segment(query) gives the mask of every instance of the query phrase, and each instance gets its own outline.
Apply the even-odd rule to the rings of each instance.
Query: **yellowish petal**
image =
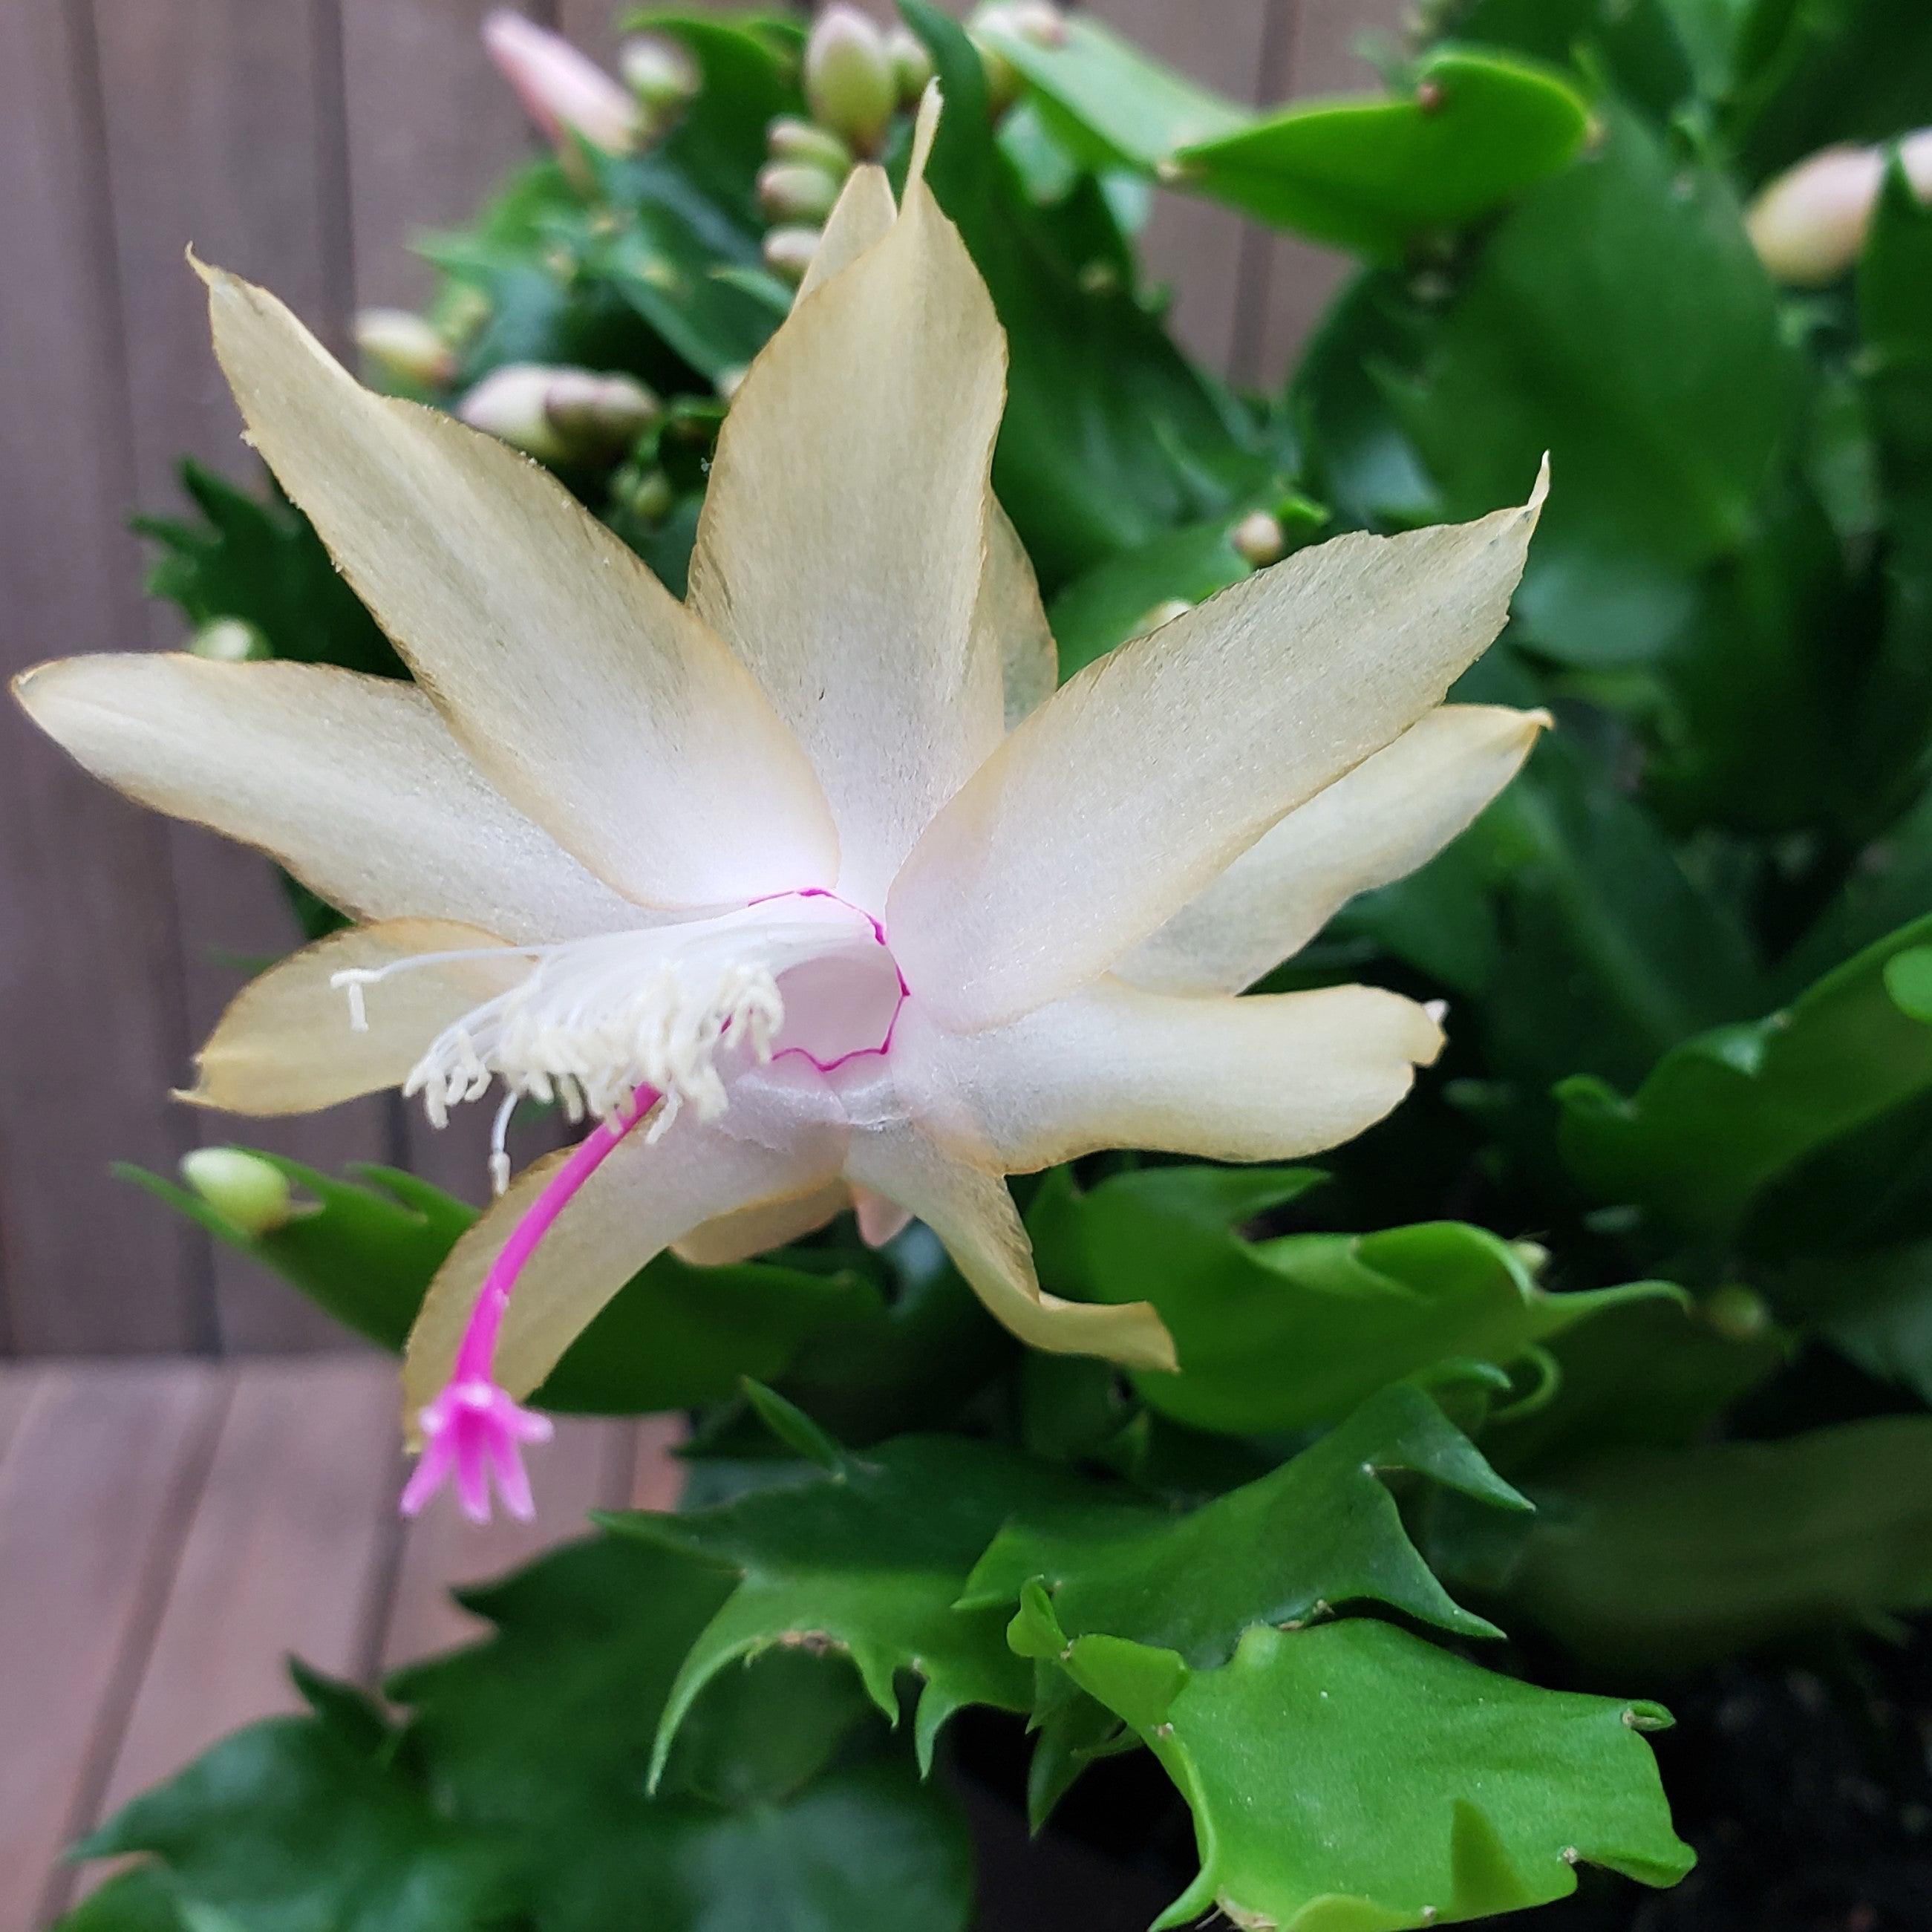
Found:
[[[433,410],[365,392],[273,296],[230,274],[206,268],[217,351],[257,446],[491,784],[604,879],[640,904],[702,906],[832,880],[836,836],[804,756],[740,664],[622,544],[541,467],[502,443]]]
[[[1002,667],[1004,723],[1010,730],[1053,693],[1059,676],[1057,649],[1029,556],[1010,518],[989,490],[987,500],[985,562],[974,622],[991,641],[980,648],[997,653]]]
[[[1379,989],[1350,986],[1276,996],[1186,998],[1149,993],[1106,980],[1005,1026],[970,1034],[949,1034],[909,1004],[895,1043],[901,1094],[934,1132],[969,1157],[986,1148],[1007,1172],[1030,1172],[1106,1148],[1141,1148],[1233,1162],[1296,1160],[1347,1141],[1389,1113],[1410,1090],[1416,1066],[1432,1063],[1442,1045],[1438,1023],[1415,1002]]]
[[[1005,344],[991,301],[958,235],[916,178],[890,232],[799,302],[736,391],[719,440],[690,572],[690,603],[730,643],[805,744],[836,816],[842,846],[841,892],[873,906],[925,823],[998,737],[1001,710],[1000,661],[974,620],[982,571],[987,478],[1004,398]]]
[[[617,930],[647,922],[645,915],[585,868],[486,784],[424,694],[406,684],[328,667],[275,662],[224,664],[182,656],[138,653],[68,658],[27,672],[15,688],[28,713],[91,772],[142,803],[265,850],[334,907],[362,920],[432,917],[476,925],[517,943]]]
[[[498,1384],[517,1400],[536,1389],[580,1333],[642,1266],[696,1228],[754,1202],[816,1189],[836,1174],[845,1142],[815,1086],[786,1082],[776,1073],[738,1084],[727,1112],[708,1124],[687,1110],[654,1144],[641,1127],[624,1139],[562,1210],[518,1278],[502,1330],[494,1369]],[[566,1151],[531,1165],[459,1240],[436,1277],[408,1342],[404,1373],[406,1412],[412,1418],[443,1386],[490,1266],[566,1159]]]
[[[842,271],[890,232],[897,212],[886,171],[875,164],[862,164],[851,172],[827,220],[797,296],[801,301]]]
[[[695,1266],[720,1266],[745,1261],[819,1230],[851,1205],[850,1190],[842,1180],[836,1179],[801,1194],[788,1194],[756,1202],[706,1222],[670,1245],[679,1258]]]
[[[1090,982],[1159,928],[1282,816],[1393,740],[1433,705],[1502,628],[1543,499],[1542,484],[1526,508],[1388,538],[1354,533],[1288,558],[1086,668],[1008,736],[928,829],[892,888],[886,919],[913,992],[962,1028],[995,1024]]]
[[[884,1197],[929,1226],[989,1312],[1021,1340],[1044,1352],[1098,1356],[1125,1366],[1171,1370],[1176,1366],[1172,1339],[1150,1304],[1109,1305],[1072,1303],[1042,1292],[1036,1276],[1030,1245],[1002,1176],[945,1148],[914,1124],[902,1122],[855,1132],[845,1170],[853,1184]]]
[[[1444,705],[1428,713],[1394,742],[1288,814],[1117,968],[1118,976],[1148,990],[1175,993],[1235,992],[1254,982],[1313,938],[1349,898],[1404,877],[1433,856],[1468,826],[1518,772],[1550,716],[1493,707]]]
[[[337,932],[270,968],[243,988],[227,1007],[198,1057],[196,1087],[181,1097],[208,1106],[255,1116],[302,1113],[402,1084],[436,1035],[467,1011],[517,984],[528,973],[528,962],[489,933],[448,921],[401,920]],[[501,950],[501,956],[410,968],[364,991],[367,1028],[354,1028],[347,992],[331,982],[343,970],[379,970],[400,960],[433,953]]]

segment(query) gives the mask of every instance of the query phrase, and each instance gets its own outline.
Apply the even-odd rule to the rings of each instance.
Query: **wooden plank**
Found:
[[[1307,337],[1355,266],[1352,258],[1286,236],[1276,236],[1267,247],[1264,272],[1256,274],[1235,358],[1240,378],[1265,388],[1277,388],[1291,372]],[[1378,40],[1387,44],[1397,40],[1412,8],[1411,0],[1276,0],[1293,6],[1292,32],[1284,37],[1284,60],[1276,91],[1277,98],[1380,92],[1378,69],[1362,50]]]
[[[431,288],[428,268],[409,252],[412,239],[426,230],[468,221],[491,186],[531,146],[526,124],[509,88],[483,51],[480,26],[494,0],[341,0],[343,53],[356,304],[418,306]],[[520,10],[547,20],[548,10],[528,4]]]
[[[178,1363],[48,1367],[0,1467],[0,1737],[8,1741],[0,1756],[0,1925],[42,1924],[64,1899],[71,1874],[56,1863],[59,1852],[93,1817],[101,1768],[112,1750],[179,1540],[224,1394],[220,1372],[204,1364]]]
[[[192,1347],[210,1338],[205,1244],[104,1171],[116,1156],[170,1168],[188,1140],[165,1098],[180,1076],[186,1039],[164,829],[81,773],[8,704],[0,713],[0,1089],[21,1112],[0,1142],[0,1268],[10,1346],[21,1354]],[[15,458],[0,469],[0,594],[8,616],[0,642],[0,675],[61,652],[127,646],[140,632],[134,544],[122,524],[130,497],[121,329],[88,8],[30,4],[0,6],[0,257],[8,263],[0,388],[0,442]]]
[[[145,1671],[99,1808],[104,1817],[238,1726],[297,1705],[284,1661],[291,1653],[328,1675],[364,1676],[395,1543],[394,1501],[401,1477],[394,1365],[383,1358],[347,1355],[249,1360],[235,1366],[233,1390],[203,1488],[185,1534]]]
[[[1153,213],[1143,239],[1143,259],[1150,283],[1170,284],[1175,294],[1169,324],[1183,346],[1211,368],[1225,374],[1232,366],[1236,346],[1243,290],[1244,250],[1249,230],[1234,213],[1203,200],[1158,190]],[[1156,57],[1224,94],[1244,102],[1258,101],[1266,91],[1271,7],[1259,0],[1217,7],[1210,19],[1166,0],[1092,0],[1088,10]]]
[[[638,1425],[625,1421],[561,1418],[554,1442],[530,1453],[530,1464],[538,1512],[536,1522],[521,1525],[500,1511],[488,1526],[478,1527],[465,1520],[446,1490],[406,1529],[380,1655],[382,1673],[475,1638],[484,1626],[451,1599],[451,1590],[494,1578],[524,1564],[550,1546],[582,1534],[590,1509],[625,1507],[630,1499]]]
[[[45,1383],[47,1371],[40,1364],[0,1365],[0,1466],[3,1466],[7,1450],[20,1423]]]
[[[176,461],[185,452],[251,479],[259,467],[238,443],[239,423],[208,349],[204,292],[182,257],[190,241],[205,256],[266,283],[339,347],[348,307],[348,230],[335,0],[169,0],[169,4],[118,5],[99,10],[104,123],[130,384],[127,425],[135,500],[151,508],[172,505]],[[268,865],[260,858],[188,827],[172,828],[169,845],[184,941],[182,973],[190,1032],[204,1035],[243,976],[221,958],[258,958],[286,951],[298,938],[292,915]],[[223,1342],[234,1349],[270,1349],[340,1342],[334,1324],[234,1257],[218,1253],[214,1283]],[[196,1118],[193,1130],[210,1142],[240,1137],[328,1168],[388,1151],[393,1114],[385,1102],[371,1100],[314,1118],[262,1125]],[[178,622],[157,606],[148,623],[149,640],[164,647],[178,642]]]

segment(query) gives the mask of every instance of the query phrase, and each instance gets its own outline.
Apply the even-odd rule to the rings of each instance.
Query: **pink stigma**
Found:
[[[452,1478],[460,1506],[470,1520],[480,1525],[490,1520],[491,1483],[511,1516],[528,1522],[535,1511],[522,1452],[524,1444],[547,1442],[554,1432],[549,1419],[519,1406],[495,1382],[493,1364],[502,1322],[520,1272],[572,1198],[662,1097],[655,1088],[640,1087],[626,1113],[614,1126],[602,1123],[572,1151],[517,1226],[492,1264],[466,1325],[448,1383],[418,1417],[424,1448],[400,1498],[400,1511],[412,1518]]]

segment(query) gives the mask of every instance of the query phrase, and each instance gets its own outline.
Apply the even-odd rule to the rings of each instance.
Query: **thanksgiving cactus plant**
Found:
[[[1932,17],[1879,0],[1474,0],[1435,5],[1375,98],[1253,111],[1167,71],[1089,16],[994,4],[967,26],[907,0],[903,22],[652,15],[608,76],[526,22],[493,22],[490,44],[548,145],[464,231],[430,237],[430,309],[364,317],[361,386],[267,292],[208,268],[215,346],[274,479],[244,491],[190,467],[192,514],[145,524],[194,652],[44,667],[20,694],[40,724],[110,782],[267,849],[286,868],[312,943],[248,987],[206,1047],[196,1099],[238,1113],[296,1112],[380,1088],[499,1114],[483,1213],[398,1171],[331,1176],[240,1149],[136,1180],[405,1360],[413,1510],[448,1480],[464,1510],[542,1510],[550,1414],[689,1412],[687,1498],[676,1514],[620,1516],[472,1599],[494,1634],[368,1694],[300,1675],[309,1712],[243,1731],[98,1831],[84,1856],[142,1855],[70,1915],[68,1929],[964,1928],[979,1912],[964,1811],[1010,1803],[1170,1900],[1157,1924],[1388,1932],[1541,1907],[1552,1926],[1906,1925],[1926,1794],[1883,1746],[1919,1671],[1910,1624],[1932,1591],[1932,212],[1921,202]],[[1175,346],[1136,250],[1155,184],[1350,252],[1360,263],[1294,369],[1237,390]],[[1868,1790],[1835,1919],[1787,1916],[1813,1816],[1745,1803],[1727,1748],[1797,1700],[1802,1748]],[[560,1150],[514,1172],[502,1129],[518,1106],[556,1112]],[[1024,1862],[980,1876],[1006,1925]]]

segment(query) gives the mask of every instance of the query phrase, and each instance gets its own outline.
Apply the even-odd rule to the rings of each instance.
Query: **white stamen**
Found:
[[[808,960],[842,952],[877,958],[878,934],[869,920],[838,902],[823,897],[749,907],[716,917],[547,946],[489,948],[406,957],[380,968],[346,969],[332,976],[347,995],[352,1028],[366,1028],[365,992],[395,973],[425,966],[529,960],[530,971],[514,988],[484,1001],[442,1031],[412,1069],[401,1090],[406,1098],[420,1094],[430,1122],[442,1127],[452,1106],[481,1098],[495,1082],[503,1088],[492,1138],[489,1170],[498,1194],[508,1186],[507,1130],[516,1103],[524,1096],[560,1105],[574,1124],[587,1114],[615,1124],[641,1087],[656,1088],[664,1097],[646,1132],[657,1139],[688,1103],[706,1121],[724,1112],[728,1094],[718,1058],[728,1048],[766,1062],[785,1016],[778,976]]]

